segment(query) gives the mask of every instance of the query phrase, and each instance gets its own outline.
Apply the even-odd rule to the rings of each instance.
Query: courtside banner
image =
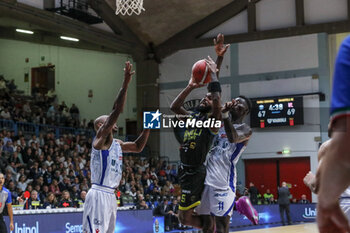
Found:
[[[41,214],[14,215],[14,225],[15,229],[11,233],[82,233],[82,219],[83,215],[82,212],[77,212],[75,213],[61,213],[47,214],[49,213]],[[146,233],[153,233],[153,221],[152,210],[125,210],[123,211],[118,211],[116,224],[115,233],[127,233],[131,232]],[[9,220],[8,215],[4,217],[7,226],[9,226]]]

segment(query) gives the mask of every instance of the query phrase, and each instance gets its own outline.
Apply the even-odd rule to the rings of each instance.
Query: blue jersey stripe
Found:
[[[223,216],[227,216],[231,211],[234,206],[235,202],[233,199],[233,202],[229,209],[226,211],[226,214],[225,212]]]
[[[102,162],[102,174],[100,182],[100,185],[102,185],[105,177],[105,174],[107,166],[107,159],[109,155],[109,150],[101,150]]]
[[[238,143],[236,146],[236,150],[234,152],[231,156],[230,162],[231,162],[230,174],[229,185],[229,186],[233,192],[235,192],[234,175],[235,177],[234,169],[235,171],[234,160],[239,154],[244,146],[244,143]]]
[[[92,227],[91,223],[90,218],[91,217],[87,216],[88,224],[89,224],[90,232],[93,233]]]

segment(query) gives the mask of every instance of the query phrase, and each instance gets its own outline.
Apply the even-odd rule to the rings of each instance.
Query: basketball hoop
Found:
[[[132,15],[133,13],[137,15],[138,15],[142,12],[140,11],[145,11],[144,7],[143,9],[143,0],[116,0],[116,14],[127,15]]]

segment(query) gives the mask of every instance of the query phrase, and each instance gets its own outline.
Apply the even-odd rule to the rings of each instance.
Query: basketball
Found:
[[[211,76],[209,68],[207,65],[205,60],[203,59],[198,61],[193,65],[192,70],[192,76],[195,82],[198,83],[203,84],[207,83],[211,81]]]

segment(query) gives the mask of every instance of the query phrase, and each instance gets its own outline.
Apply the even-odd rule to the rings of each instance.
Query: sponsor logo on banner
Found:
[[[79,233],[83,231],[83,229],[82,225],[74,225],[69,222],[68,222],[65,224],[66,230],[65,232],[68,233]]]
[[[308,207],[307,209],[306,207],[303,215],[302,214],[303,218],[308,219],[316,219],[316,208],[315,208]]]
[[[20,226],[16,223],[15,222],[14,231],[12,232],[17,233],[37,233],[41,232],[39,230],[39,223],[37,220],[35,226],[26,226],[26,225],[24,222],[22,226]]]

